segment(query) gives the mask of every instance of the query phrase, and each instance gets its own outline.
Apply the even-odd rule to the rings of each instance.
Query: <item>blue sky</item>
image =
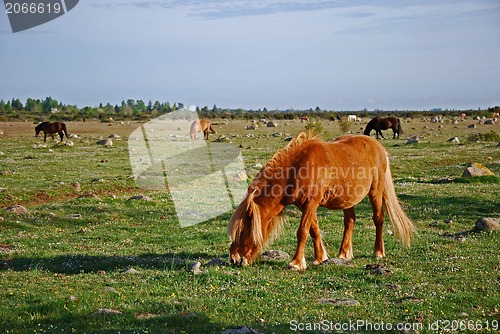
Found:
[[[419,109],[448,108],[452,109],[485,108],[500,104],[500,0],[460,1],[434,1],[290,0],[160,0],[154,1],[82,0],[75,8],[60,18],[29,30],[13,34],[4,10],[0,15],[0,100],[52,97],[67,104],[75,104],[79,107],[110,103],[114,105],[126,99],[178,102],[191,105],[255,109],[301,109],[318,107],[329,110]]]

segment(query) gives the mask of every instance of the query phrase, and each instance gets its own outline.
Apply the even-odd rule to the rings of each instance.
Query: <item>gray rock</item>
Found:
[[[130,268],[126,270],[122,273],[127,274],[138,274],[139,272],[139,271],[133,268]]]
[[[221,266],[227,266],[228,264],[227,262],[219,258],[215,258],[211,260],[204,266],[212,266],[216,267]]]
[[[135,196],[131,196],[128,200],[140,200],[149,201],[153,200],[148,196],[144,195],[133,195]]]
[[[281,261],[285,261],[290,259],[290,255],[283,251],[279,250],[268,250],[261,255],[262,259],[267,260]]]
[[[192,264],[191,263],[189,270],[191,272],[196,273],[194,274],[198,274],[202,273],[201,268],[200,270],[201,266],[201,264],[200,262],[196,262]]]
[[[500,218],[496,218],[486,217],[478,220],[475,225],[474,230],[476,232],[480,232],[484,231],[489,232],[493,231],[500,230]]]
[[[99,145],[102,145],[106,147],[111,147],[113,145],[113,141],[109,138],[104,140],[100,140],[96,143]]]
[[[355,265],[353,261],[340,258],[329,258],[322,263],[322,265],[336,265],[350,267],[354,267]]]
[[[81,219],[82,217],[82,215],[80,214],[72,214],[68,215],[68,218],[73,219]]]
[[[79,183],[80,182],[74,182],[71,184],[72,186],[75,190],[75,191],[79,192],[81,191],[81,187]]]
[[[330,304],[336,306],[359,306],[360,304],[357,300],[345,298],[322,298],[318,299],[318,302],[322,304]]]
[[[483,165],[479,163],[469,163],[462,175],[462,177],[470,177],[479,176],[490,175],[494,175],[494,173],[486,167]]]
[[[243,327],[239,327],[225,330],[226,331],[221,332],[221,334],[263,334],[255,329],[245,326],[241,326]]]
[[[276,127],[279,125],[275,122],[271,121],[267,123],[267,127]]]
[[[112,309],[104,308],[102,309],[100,309],[93,313],[94,316],[105,315],[121,315],[123,314],[121,311]]]
[[[5,210],[13,213],[18,215],[27,214],[28,214],[28,209],[27,211],[26,207],[19,205],[12,205],[14,206],[7,207]]]
[[[451,138],[447,141],[449,142],[456,143],[460,143],[460,139],[459,141],[458,137],[454,137],[452,138]]]

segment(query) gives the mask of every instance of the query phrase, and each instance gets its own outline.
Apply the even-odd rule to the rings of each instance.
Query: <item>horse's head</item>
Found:
[[[41,131],[41,130],[38,125],[36,128],[35,126],[35,137],[38,137]]]
[[[263,235],[260,212],[260,208],[253,200],[253,194],[249,194],[238,207],[232,216],[228,226],[228,234],[232,242],[230,248],[230,260],[231,264],[244,266],[249,265],[258,253],[263,244]]]

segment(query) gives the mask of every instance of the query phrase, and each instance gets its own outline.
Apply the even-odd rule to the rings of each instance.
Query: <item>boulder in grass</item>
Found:
[[[484,232],[482,231],[490,232],[498,230],[500,230],[500,218],[494,218],[486,217],[478,220],[475,225],[474,231],[477,232]]]
[[[494,175],[494,173],[489,169],[483,165],[479,163],[469,163],[462,175],[462,177],[472,177],[479,176]]]
[[[13,213],[18,215],[27,214],[28,214],[28,209],[27,211],[26,207],[19,205],[12,205],[14,206],[7,207],[5,210]]]
[[[269,250],[265,252],[261,255],[261,256],[263,260],[283,261],[286,261],[290,259],[290,255],[287,253],[283,251],[279,250]]]

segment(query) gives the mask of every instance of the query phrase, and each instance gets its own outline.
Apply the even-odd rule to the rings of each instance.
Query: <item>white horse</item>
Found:
[[[357,122],[358,119],[356,115],[348,115],[348,122]]]

